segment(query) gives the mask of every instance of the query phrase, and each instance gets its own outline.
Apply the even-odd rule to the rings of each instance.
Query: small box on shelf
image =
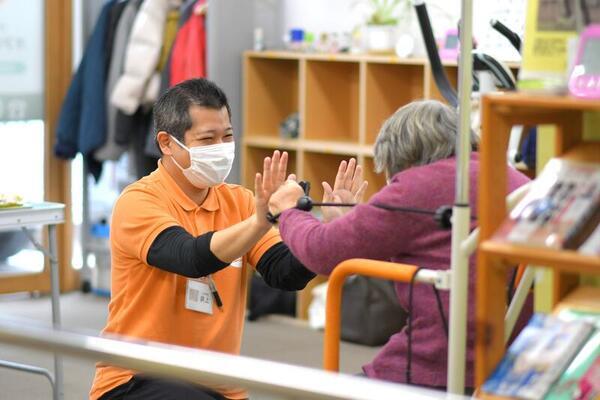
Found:
[[[358,143],[359,139],[359,62],[339,62],[308,60],[306,61],[305,112],[301,117],[304,131],[304,138],[315,140],[332,140]]]

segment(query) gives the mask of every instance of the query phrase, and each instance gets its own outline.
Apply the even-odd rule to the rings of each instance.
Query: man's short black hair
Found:
[[[189,111],[191,106],[199,106],[211,109],[220,110],[224,107],[226,108],[230,119],[231,119],[231,110],[226,95],[215,83],[203,78],[197,78],[184,81],[168,89],[158,100],[155,104],[153,110],[153,116],[155,135],[161,131],[165,131],[184,144],[184,133],[192,127],[192,122]],[[160,150],[157,139],[156,143]]]

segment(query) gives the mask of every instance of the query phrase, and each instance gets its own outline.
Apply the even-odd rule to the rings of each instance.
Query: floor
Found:
[[[254,322],[246,322],[241,354],[253,357],[318,368],[322,366],[322,332],[313,330],[293,319],[276,316],[269,316]],[[88,294],[71,293],[61,296],[61,307],[63,327],[96,336],[103,326],[107,315],[107,299]],[[43,377],[6,369],[0,369],[0,400],[11,399],[28,400],[51,399],[51,390],[49,384]],[[50,321],[50,301],[48,297],[32,298],[27,294],[0,295],[0,315],[8,314],[43,321]],[[65,378],[65,399],[86,399],[94,372],[94,363],[66,357],[64,362]],[[350,373],[359,373],[361,365],[372,359],[379,349],[342,342],[341,351],[341,370]],[[0,359],[30,364],[48,368],[52,368],[52,356],[47,353],[0,344]]]

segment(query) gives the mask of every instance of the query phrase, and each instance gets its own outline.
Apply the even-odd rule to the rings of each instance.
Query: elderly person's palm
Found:
[[[366,189],[368,185],[367,181],[363,180],[363,171],[361,166],[356,164],[356,159],[350,159],[350,162],[342,161],[337,173],[333,188],[326,182],[322,183],[324,189],[323,202],[334,203],[352,203],[357,204],[362,202]],[[341,216],[350,211],[350,207],[323,207],[322,210],[324,222],[329,222]]]

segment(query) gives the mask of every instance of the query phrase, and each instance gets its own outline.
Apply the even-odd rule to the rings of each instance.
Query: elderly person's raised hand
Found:
[[[269,201],[269,209],[274,216],[288,209],[294,208],[297,204],[298,199],[304,195],[304,192],[302,188],[296,181],[296,177],[292,174],[279,188],[271,197]]]
[[[257,173],[255,177],[255,198],[256,214],[259,224],[266,227],[271,227],[266,217],[269,210],[269,201],[272,196],[286,180],[286,176],[288,157],[288,152],[281,153],[277,150],[275,150],[272,157],[265,157],[263,165],[263,173]]]
[[[368,183],[363,177],[363,170],[361,166],[357,164],[356,159],[352,158],[347,162],[345,160],[341,162],[335,179],[333,188],[326,182],[321,182],[324,190],[323,202],[336,203],[358,203],[362,202]],[[322,210],[324,222],[329,222],[343,215],[352,209],[349,207],[323,207]]]

